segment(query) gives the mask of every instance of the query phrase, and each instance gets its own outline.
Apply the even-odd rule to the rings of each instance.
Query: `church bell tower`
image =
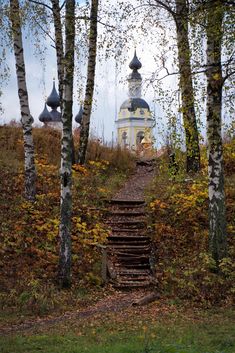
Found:
[[[134,56],[129,65],[129,67],[132,71],[129,75],[127,79],[128,83],[129,95],[129,99],[125,100],[121,105],[120,109],[116,123],[118,139],[118,144],[123,148],[127,148],[134,151],[137,151],[145,135],[147,129],[151,132],[153,125],[154,120],[152,117],[148,103],[143,99],[141,97],[142,77],[138,71],[143,66],[137,57],[135,50]]]

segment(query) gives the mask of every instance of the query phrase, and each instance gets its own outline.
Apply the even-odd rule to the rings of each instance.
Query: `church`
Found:
[[[143,66],[137,57],[135,50],[134,56],[129,65],[129,67],[132,71],[129,75],[127,79],[128,83],[129,94],[129,98],[122,103],[116,122],[117,131],[118,143],[122,148],[127,148],[131,150],[136,151],[140,148],[142,142],[147,139],[151,140],[153,124],[154,124],[154,120],[151,114],[149,106],[147,102],[141,97],[142,78],[138,70]]]

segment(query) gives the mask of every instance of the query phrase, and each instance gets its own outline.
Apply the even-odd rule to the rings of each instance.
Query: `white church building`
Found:
[[[118,141],[118,143],[121,147],[126,148],[133,150],[137,150],[141,143],[141,142],[146,135],[146,131],[148,131],[148,136],[152,136],[152,131],[154,120],[151,114],[150,109],[148,104],[141,96],[142,77],[138,71],[142,66],[141,62],[139,60],[136,55],[136,50],[134,56],[128,67],[133,71],[129,74],[128,78],[129,98],[122,103],[116,122]]]

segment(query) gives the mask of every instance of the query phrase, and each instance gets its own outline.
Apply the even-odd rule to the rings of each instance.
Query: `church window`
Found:
[[[125,148],[127,144],[127,132],[124,131],[122,134],[122,144]]]

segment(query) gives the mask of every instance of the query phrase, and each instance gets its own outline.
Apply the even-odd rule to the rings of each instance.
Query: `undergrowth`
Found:
[[[1,169],[0,196],[0,220],[1,224],[0,245],[0,304],[2,320],[13,315],[43,315],[57,311],[62,312],[81,305],[89,305],[108,292],[102,287],[101,270],[101,251],[97,245],[105,243],[109,230],[104,223],[106,213],[105,200],[109,199],[122,185],[134,167],[133,157],[126,151],[101,145],[99,141],[91,141],[88,150],[88,161],[85,166],[73,165],[73,171],[72,266],[72,288],[68,291],[59,291],[55,283],[58,260],[58,241],[60,186],[59,168],[60,162],[60,132],[49,129],[34,129],[34,134],[37,174],[37,198],[34,204],[26,202],[22,195],[24,187],[23,156],[23,146],[21,129],[13,126],[0,127]],[[215,274],[213,261],[208,254],[207,175],[205,150],[202,150],[202,172],[196,176],[184,175],[182,162],[176,173],[169,169],[166,156],[158,160],[156,179],[147,195],[154,248],[154,264],[157,291],[177,304],[185,299],[196,305],[211,306],[215,304],[230,305],[234,296],[234,281],[235,277],[234,262],[235,251],[233,241],[235,233],[234,217],[235,183],[235,141],[225,144],[226,197],[229,247],[229,256],[220,263],[220,275]],[[179,151],[177,157],[183,159]],[[76,135],[74,141],[77,149]]]
[[[235,247],[234,243],[235,227],[234,211],[235,207],[235,139],[224,146],[226,203],[227,211],[227,231],[229,248],[228,257],[223,259],[219,265],[219,273],[217,273],[215,263],[208,252],[208,190],[206,150],[202,147],[202,171],[197,175],[186,175],[180,167],[177,173],[172,176],[169,164],[166,156],[158,161],[158,172],[153,184],[147,194],[153,243],[155,251],[155,272],[157,289],[177,301],[186,299],[207,307],[217,304],[229,305],[234,301],[235,287]]]
[[[3,312],[7,310],[13,312],[18,310],[25,314],[42,315],[55,310],[63,311],[81,302],[80,294],[83,293],[82,301],[89,296],[93,301],[102,294],[101,263],[101,250],[97,245],[105,242],[109,231],[103,221],[106,210],[106,201],[119,189],[133,168],[134,162],[129,153],[116,148],[111,149],[95,141],[90,142],[88,153],[88,161],[85,166],[73,165],[73,209],[71,230],[72,242],[72,274],[73,288],[69,291],[61,293],[57,288],[55,281],[57,275],[58,253],[59,208],[60,198],[60,178],[59,174],[60,156],[60,132],[52,129],[38,128],[33,130],[35,149],[37,177],[37,195],[35,204],[28,202],[23,198],[24,180],[23,160],[24,156],[23,149],[22,132],[20,128],[13,126],[0,127],[0,145],[1,151],[0,164],[1,168],[0,201],[0,219],[1,223],[0,246],[0,307]],[[75,135],[75,147],[77,143]],[[95,289],[96,295],[92,294]]]

